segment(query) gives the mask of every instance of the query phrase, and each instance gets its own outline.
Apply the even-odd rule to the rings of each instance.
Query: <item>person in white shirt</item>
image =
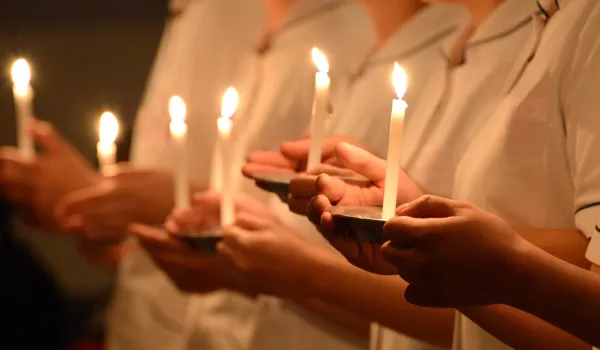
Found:
[[[362,56],[372,44],[372,34],[369,28],[366,16],[361,8],[345,1],[333,0],[324,1],[319,0],[277,1],[263,0],[262,4],[265,12],[265,33],[253,51],[244,62],[241,73],[230,83],[240,91],[240,105],[236,114],[231,138],[234,142],[234,153],[238,156],[233,163],[239,174],[247,150],[276,147],[282,140],[299,138],[309,126],[313,99],[315,66],[311,59],[311,52],[314,46],[325,54],[331,65],[332,95],[335,100],[340,81],[355,64],[354,60]],[[232,300],[240,298],[236,294],[224,291],[204,296],[194,296],[187,310],[185,321],[187,348],[237,349],[241,347],[263,348],[260,332],[253,332],[256,318],[261,326],[271,322],[271,316],[277,317],[286,311],[278,307],[279,301],[259,299],[256,305],[258,309],[248,308],[241,310]],[[307,326],[307,333],[319,333],[317,344],[327,344],[345,349],[355,346],[346,340],[349,332],[337,327],[331,327],[331,332],[325,333]],[[233,190],[245,192],[257,197],[267,197],[262,191],[258,191],[252,182],[240,177]],[[182,269],[177,273],[159,263],[178,286]],[[287,341],[283,333],[274,330],[274,334],[281,334],[281,341]],[[352,340],[360,341],[360,337],[350,336]],[[296,326],[302,326],[304,322],[297,320]],[[348,320],[349,313],[339,317]],[[201,291],[206,291],[206,284],[202,284]],[[148,249],[155,259],[154,252]]]
[[[336,111],[331,126],[331,133],[346,133],[359,138],[365,142],[375,139],[372,147],[383,149],[380,135],[372,139],[372,133],[365,133],[363,125],[376,125],[389,119],[389,105],[394,94],[390,80],[394,61],[399,60],[404,64],[411,76],[411,83],[414,88],[410,95],[417,98],[423,83],[427,80],[427,76],[422,73],[427,71],[428,64],[435,60],[443,61],[443,57],[439,54],[440,44],[453,30],[460,20],[461,12],[456,8],[445,6],[438,6],[427,7],[417,1],[408,1],[400,5],[395,2],[383,3],[364,2],[379,30],[378,37],[378,45],[371,55],[367,56],[361,68],[345,87],[347,96],[339,106],[350,104]],[[283,324],[281,317],[272,317],[269,326],[259,327],[253,345],[257,348],[269,348],[269,346],[308,347],[310,339],[305,332],[289,329],[289,325]],[[314,228],[306,232],[299,231],[315,240]],[[298,228],[300,224],[287,216],[291,226]],[[322,336],[314,342],[315,346],[324,346]],[[417,332],[416,335],[429,340],[426,332]],[[275,295],[288,296],[285,290]],[[395,13],[396,17],[390,18],[387,13]],[[290,314],[297,313],[291,305]],[[289,338],[288,343],[283,343],[285,337]],[[288,321],[294,318],[290,316],[284,319]],[[358,131],[362,134],[351,134]],[[292,279],[294,274],[290,272]],[[327,300],[335,303],[335,300]],[[281,285],[287,284],[282,281]]]
[[[206,170],[210,164],[216,121],[220,111],[220,98],[239,70],[258,32],[261,15],[257,4],[251,1],[223,0],[171,1],[171,17],[166,26],[144,99],[139,111],[134,131],[131,164],[120,166],[110,179],[115,186],[109,191],[101,186],[93,186],[71,194],[64,199],[59,209],[63,225],[85,237],[92,237],[84,245],[90,259],[107,261],[107,257],[122,258],[121,245],[111,246],[97,244],[97,238],[122,236],[127,233],[127,224],[134,220],[160,225],[173,207],[172,176],[172,159],[170,155],[168,103],[171,96],[178,95],[186,101],[188,112],[188,139],[195,152],[189,152],[189,175],[195,189],[208,188],[210,173]],[[107,320],[107,347],[112,350],[127,349],[183,349],[187,345],[185,320],[189,299],[175,288],[161,271],[155,267],[141,249],[137,249],[120,261],[114,296]],[[73,224],[72,217],[84,219]]]
[[[467,201],[498,215],[515,227],[526,239],[562,259],[584,268],[588,266],[583,257],[586,244],[585,236],[591,236],[597,217],[594,213],[596,168],[592,159],[597,140],[590,92],[599,81],[592,67],[597,55],[597,3],[592,1],[576,1],[567,3],[555,16],[550,8],[562,2],[539,4],[543,10],[535,18],[531,38],[518,54],[509,56],[516,62],[501,82],[502,89],[498,99],[477,113],[428,120],[427,114],[420,114],[419,128],[407,127],[407,142],[402,146],[405,153],[403,165],[407,174],[405,186],[417,184],[424,192]],[[469,317],[458,316],[454,347],[460,349],[547,348],[590,349],[588,345],[535,318],[506,307],[494,306],[486,308],[465,308],[460,311]],[[347,152],[361,154],[347,145],[339,150],[349,158],[347,164],[373,164],[364,160],[360,162],[352,161]],[[314,208],[318,214],[327,207],[328,199],[320,196]],[[424,108],[447,106],[449,102],[432,100]],[[465,70],[472,64],[472,56],[467,51],[463,58]],[[324,192],[334,191],[325,184],[331,180],[320,178],[319,185]],[[331,216],[326,213],[322,220],[329,221]],[[368,173],[374,177],[372,166]],[[426,138],[429,143],[417,142]],[[390,268],[383,263],[379,268]],[[401,203],[412,199],[404,197]],[[376,267],[363,262],[363,266]]]

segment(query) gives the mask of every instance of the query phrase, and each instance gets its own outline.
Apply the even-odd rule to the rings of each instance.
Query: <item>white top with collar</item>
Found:
[[[365,12],[358,5],[338,0],[301,0],[294,5],[284,25],[272,36],[268,51],[253,54],[244,64],[243,72],[233,84],[240,91],[240,104],[232,133],[237,157],[234,161],[235,171],[239,174],[249,152],[259,149],[278,149],[281,142],[303,136],[310,123],[314,90],[315,66],[311,58],[311,49],[317,46],[329,59],[333,98],[338,94],[338,82],[374,42]],[[347,333],[334,327],[317,329],[306,322],[307,331],[301,324],[287,322],[285,317],[280,317],[283,311],[276,307],[272,310],[270,298],[259,298],[255,308],[242,310],[238,307],[231,307],[233,294],[219,292],[206,296],[194,296],[187,319],[191,323],[189,349],[299,349],[320,348],[335,349],[344,344],[343,350],[354,347],[347,339]],[[251,193],[255,198],[266,199],[267,193],[259,189],[250,181],[240,176],[237,191]],[[270,323],[271,316],[279,317],[275,324]],[[290,335],[288,331],[299,336]]]
[[[174,95],[183,96],[188,108],[189,142],[194,151],[189,153],[190,178],[201,186],[207,186],[210,174],[207,170],[212,150],[212,128],[219,114],[221,94],[230,83],[245,55],[249,50],[259,29],[260,15],[259,7],[251,1],[241,0],[191,0],[177,3],[176,10],[181,12],[167,24],[149,80],[146,92],[137,117],[132,148],[132,162],[138,166],[167,169],[172,169],[169,136],[169,118],[167,108],[169,98]],[[119,268],[114,295],[107,319],[107,347],[112,350],[181,349],[185,348],[185,330],[184,321],[189,300],[176,290],[161,271],[155,268],[148,256],[140,249],[124,260]]]
[[[458,7],[443,5],[433,5],[426,8],[416,15],[383,46],[361,66],[360,73],[357,64],[342,85],[341,94],[334,102],[334,115],[329,125],[331,134],[343,134],[381,152],[386,152],[391,103],[395,95],[391,80],[392,69],[395,62],[401,63],[408,72],[410,83],[408,101],[415,102],[419,97],[428,78],[427,71],[433,60],[443,60],[439,53],[443,40],[448,37],[464,18],[463,12]],[[310,348],[337,349],[357,348],[366,349],[368,344],[354,335],[344,332],[329,325],[317,316],[295,305],[272,300],[265,303],[265,314],[261,319],[262,325],[257,331],[254,349],[268,349],[277,345],[286,349],[306,349]],[[305,217],[294,215],[277,197],[272,197],[271,205],[278,214],[283,223],[320,244],[329,245]],[[407,344],[418,344],[428,350],[430,346],[386,330],[385,349],[402,348]],[[330,333],[337,334],[337,343],[330,342],[335,338],[326,335],[328,328]]]

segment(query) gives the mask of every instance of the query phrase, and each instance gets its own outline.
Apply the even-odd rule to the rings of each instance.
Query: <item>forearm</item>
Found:
[[[362,270],[351,265],[335,256],[322,256],[314,260],[319,262],[313,268],[310,282],[320,299],[333,303],[356,314],[367,320],[379,323],[406,335],[432,343],[448,347],[451,347],[454,319],[454,311],[416,307],[408,303],[404,298],[404,294],[407,284],[397,276],[380,276]]]
[[[345,309],[317,298],[309,298],[307,299],[297,300],[296,303],[313,312],[319,315],[324,319],[360,337],[368,339],[370,328],[370,322]]]
[[[565,275],[559,278],[556,274],[572,273],[579,277],[585,271],[569,263],[588,267],[588,262],[583,258],[587,241],[578,231],[540,230],[530,229],[518,229],[517,231],[529,241],[550,254],[545,253],[534,247],[524,254],[524,258],[515,264],[515,271],[519,277],[512,286],[508,286],[506,293],[512,300],[511,304],[545,319],[563,328],[567,324],[555,322],[563,317],[568,317],[567,313],[574,311],[570,308],[582,298],[567,290],[574,286]],[[500,340],[512,347],[518,349],[542,348],[547,349],[591,349],[589,345],[564,331],[545,322],[534,316],[507,306],[498,305],[484,308],[461,308],[463,314]],[[584,309],[592,305],[581,305]],[[565,327],[572,331],[573,327]],[[568,263],[558,259],[568,260]],[[576,316],[576,312],[571,316]]]

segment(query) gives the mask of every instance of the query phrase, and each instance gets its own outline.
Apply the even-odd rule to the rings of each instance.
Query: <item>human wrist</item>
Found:
[[[346,260],[328,249],[319,247],[318,249],[315,249],[308,254],[306,259],[306,263],[303,270],[302,269],[304,275],[302,280],[306,281],[303,287],[307,291],[306,296],[307,299],[316,296],[326,295],[332,290],[332,286],[336,284],[335,280],[336,272],[340,263],[348,263]]]

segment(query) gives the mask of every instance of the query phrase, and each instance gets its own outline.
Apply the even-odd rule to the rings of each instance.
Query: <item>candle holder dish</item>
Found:
[[[349,233],[354,236],[356,240],[360,242],[376,244],[381,244],[385,243],[383,236],[383,229],[384,225],[387,221],[382,218],[382,207],[352,206],[334,206],[328,211],[331,213],[336,224],[345,227]]]
[[[182,233],[174,233],[175,236],[187,244],[195,250],[199,251],[200,253],[209,255],[213,255],[217,253],[216,246],[222,239],[219,229],[214,230],[202,231],[198,232]]]
[[[252,178],[257,186],[262,189],[268,192],[275,194],[285,203],[289,202],[288,201],[289,186],[291,181],[294,177],[298,175],[297,173],[275,173],[277,172],[269,173],[266,172],[264,173],[255,174]]]

